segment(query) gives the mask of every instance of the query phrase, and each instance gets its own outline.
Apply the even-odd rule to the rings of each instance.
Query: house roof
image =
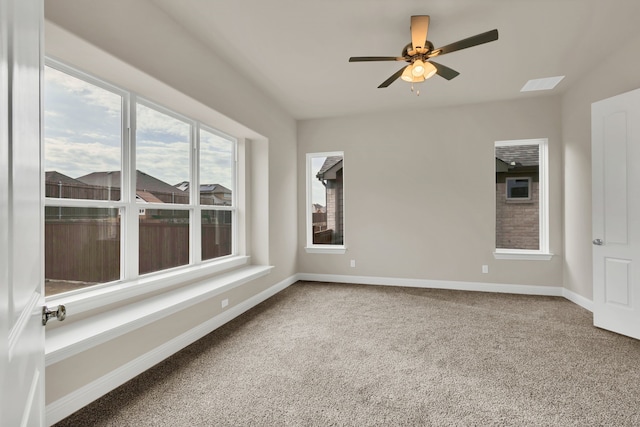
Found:
[[[539,163],[539,149],[537,145],[518,145],[516,146],[503,146],[495,148],[495,154],[496,158],[513,167],[520,166],[520,167],[533,166],[537,166]]]
[[[74,179],[57,171],[45,171],[45,182],[52,183],[57,183],[55,184],[61,183],[69,185],[86,185],[86,183],[76,179]]]
[[[200,193],[230,193],[233,191],[220,184],[200,184]],[[184,191],[188,191],[190,184],[188,181],[183,181],[183,182],[176,184],[175,187],[180,189]]]
[[[159,192],[171,194],[172,193],[184,193],[180,189],[154,177],[138,170],[136,176],[136,187],[137,191]],[[119,188],[121,185],[121,180],[120,171],[108,171],[106,172],[94,172],[78,178],[78,180],[91,185],[97,185],[115,187]]]
[[[317,173],[316,176],[318,179],[322,179],[324,174],[326,173],[335,166],[343,162],[343,157],[341,156],[330,156],[325,159],[325,161],[320,169]]]
[[[147,191],[136,191],[136,196],[146,202],[151,203],[162,203],[164,202],[151,193]]]

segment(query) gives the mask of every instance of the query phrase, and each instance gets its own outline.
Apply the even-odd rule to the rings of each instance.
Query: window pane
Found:
[[[45,292],[46,296],[120,279],[120,217],[117,209],[104,208],[59,207],[47,206],[45,210]]]
[[[189,182],[190,125],[169,115],[160,112],[141,104],[137,104],[136,157],[137,172],[136,177],[136,199],[151,203],[164,203],[189,204],[189,192],[182,189],[185,183]]]
[[[539,145],[520,145],[496,146],[495,150],[496,164],[496,248],[503,249],[519,249],[538,250],[540,246],[540,234],[539,230],[540,220],[539,175]]]
[[[44,111],[44,137],[45,197],[108,200],[120,200],[120,184],[122,125],[122,100],[121,96],[52,68],[45,66]]]
[[[202,247],[202,260],[206,260],[228,255],[232,253],[232,211],[223,211],[203,210],[201,214],[202,227],[201,231]]]
[[[139,273],[143,274],[188,264],[189,260],[189,211],[183,210],[161,210],[144,208],[139,210]]]
[[[311,184],[312,208],[312,228],[313,244],[321,244],[340,245],[344,244],[343,197],[343,156],[319,156],[311,158],[310,180]]]
[[[232,195],[234,180],[234,142],[223,138],[211,132],[200,130],[200,203],[203,205],[223,205],[228,206],[232,205]]]
[[[507,200],[530,200],[530,178],[526,178],[506,178],[506,194]]]

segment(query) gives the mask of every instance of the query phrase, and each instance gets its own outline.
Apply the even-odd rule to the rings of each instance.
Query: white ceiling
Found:
[[[318,0],[151,0],[181,26],[231,64],[244,76],[273,97],[297,119],[345,115],[376,111],[482,102],[545,95],[550,92],[520,93],[520,89],[529,79],[562,75],[567,75],[552,93],[558,93],[578,79],[583,71],[594,62],[604,60],[610,51],[624,46],[626,38],[639,34],[640,0]],[[427,14],[432,18],[428,39],[437,47],[496,28],[499,32],[499,41],[440,56],[437,61],[460,72],[458,77],[450,81],[436,76],[419,85],[420,96],[410,93],[410,84],[398,80],[386,89],[377,89],[378,85],[401,67],[403,62],[348,63],[349,56],[399,56],[403,47],[410,42],[410,15]]]

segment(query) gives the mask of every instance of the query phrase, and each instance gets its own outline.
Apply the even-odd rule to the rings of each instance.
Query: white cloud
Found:
[[[200,182],[203,184],[220,184],[228,188],[233,190],[232,186],[233,158],[234,143],[209,132],[201,131],[200,138]]]
[[[87,143],[70,141],[64,138],[60,139],[45,137],[45,170],[50,171],[55,170],[73,178],[74,178],[98,171],[113,171],[120,170],[120,151],[118,147],[109,146],[98,142]]]
[[[69,94],[78,95],[90,105],[101,107],[105,109],[110,116],[120,117],[122,108],[122,98],[121,96],[107,90],[71,76],[67,74],[50,67],[45,67],[45,101],[48,94],[57,89],[65,92]]]
[[[174,185],[180,182],[189,180],[189,143],[180,141],[164,143],[154,141],[142,140],[137,142],[136,153],[136,168],[169,184]]]
[[[151,133],[158,135],[171,135],[188,141],[190,132],[190,125],[173,117],[155,110],[142,104],[137,104],[136,111],[136,128],[137,132],[142,134]]]

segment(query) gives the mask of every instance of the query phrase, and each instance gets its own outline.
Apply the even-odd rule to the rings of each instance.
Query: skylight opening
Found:
[[[542,78],[529,80],[522,88],[520,91],[523,92],[538,91],[555,89],[556,85],[566,76],[556,76],[554,77]]]

